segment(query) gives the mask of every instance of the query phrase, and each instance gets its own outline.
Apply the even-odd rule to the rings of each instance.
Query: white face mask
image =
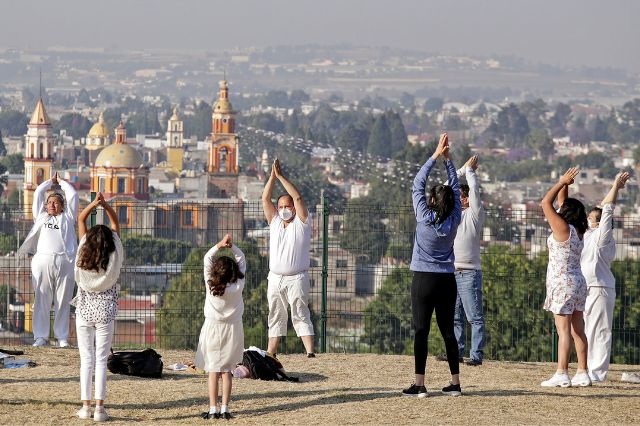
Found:
[[[284,221],[288,221],[292,219],[294,215],[291,209],[284,207],[280,209],[279,208],[278,214],[280,218]]]

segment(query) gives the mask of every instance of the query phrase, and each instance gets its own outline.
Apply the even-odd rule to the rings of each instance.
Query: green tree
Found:
[[[54,133],[58,133],[62,130],[66,130],[68,135],[76,139],[86,137],[93,124],[91,121],[82,115],[77,113],[68,113],[61,116],[59,120],[53,123],[53,129]]]
[[[343,230],[340,236],[340,247],[356,255],[363,263],[372,264],[376,264],[380,258],[386,253],[388,242],[388,236],[385,230],[385,226],[383,222],[384,216],[381,206],[372,206],[371,200],[365,197],[354,200],[348,200],[344,213],[345,218]]]
[[[411,340],[412,334],[411,300],[410,296],[412,273],[406,268],[398,268],[392,270],[390,274],[384,281],[376,296],[364,309],[364,333],[361,337],[361,342],[365,343],[375,352],[381,354],[409,354],[413,347]]]
[[[14,110],[3,110],[0,114],[0,130],[4,135],[11,136],[22,136],[26,134],[27,130],[27,125],[29,121],[29,117],[25,114]]]
[[[356,125],[350,123],[341,130],[336,140],[336,146],[343,149],[352,151],[353,153],[362,152],[366,150],[367,143],[369,136],[368,132],[362,128],[356,127]]]
[[[438,97],[435,97],[427,99],[424,105],[424,110],[428,112],[434,112],[441,111],[444,104],[444,100]]]
[[[164,296],[163,307],[156,314],[156,326],[160,332],[159,345],[164,348],[177,349],[196,349],[198,340],[199,332],[204,320],[203,308],[205,299],[205,286],[203,280],[203,266],[202,261],[207,249],[200,248],[192,250],[183,265],[181,274],[177,277],[172,279]]]
[[[7,152],[2,136],[2,132],[0,128],[0,157],[5,156]]]
[[[388,158],[392,155],[391,142],[391,131],[384,115],[379,115],[376,119],[370,133],[369,139],[367,145],[367,152],[372,155],[383,158]]]
[[[143,235],[134,235],[126,233],[122,235],[122,242],[126,252],[126,263],[132,265],[138,265],[168,263],[183,263],[191,250],[191,243],[186,241],[159,238]]]
[[[543,160],[548,161],[549,157],[553,155],[555,146],[551,137],[546,130],[537,128],[531,131],[527,137],[525,143],[537,152],[539,158]]]
[[[385,112],[385,116],[390,132],[391,153],[397,152],[401,150],[407,145],[408,141],[406,131],[401,118],[399,114],[390,110]]]
[[[18,153],[16,154],[11,154],[4,157],[0,159],[0,163],[12,174],[19,174],[23,173],[24,169],[24,158],[22,153]]]

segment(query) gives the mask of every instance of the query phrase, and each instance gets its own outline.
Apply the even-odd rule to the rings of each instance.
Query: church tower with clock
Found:
[[[208,167],[209,181],[208,196],[212,198],[221,198],[238,197],[238,176],[239,172],[238,157],[239,139],[235,132],[236,113],[233,109],[228,97],[228,85],[226,79],[219,82],[219,97],[213,106],[212,119],[212,131],[209,138],[208,155]]]

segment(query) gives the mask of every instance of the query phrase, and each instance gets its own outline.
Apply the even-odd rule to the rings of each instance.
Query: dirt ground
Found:
[[[283,355],[279,357],[290,374],[300,377],[300,383],[273,382],[245,379],[235,379],[230,408],[235,417],[229,423],[244,424],[405,424],[419,422],[437,424],[638,424],[640,413],[640,385],[619,382],[622,371],[640,371],[640,366],[611,366],[610,381],[588,388],[548,389],[538,385],[555,371],[551,363],[515,363],[486,361],[481,367],[461,366],[462,398],[441,395],[440,390],[448,381],[447,364],[429,357],[427,369],[428,399],[401,397],[400,390],[413,382],[413,357],[405,356],[319,354],[314,360],[300,355]],[[0,369],[0,424],[79,424],[89,422],[74,416],[79,406],[79,358],[77,349],[63,349],[23,347],[25,356],[39,364],[35,368]],[[202,424],[206,421],[197,416],[208,407],[205,373],[166,371],[162,380],[146,379],[108,374],[107,410],[113,424],[136,422],[147,424]],[[186,362],[194,356],[192,351],[160,351],[165,367],[176,362]]]

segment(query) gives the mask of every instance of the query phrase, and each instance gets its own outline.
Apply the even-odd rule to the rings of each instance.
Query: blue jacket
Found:
[[[445,221],[439,224],[434,223],[435,219],[435,213],[429,209],[426,191],[427,178],[436,161],[430,157],[415,176],[412,192],[413,207],[417,222],[412,258],[410,267],[411,271],[426,272],[449,273],[455,272],[454,259],[455,261],[453,246],[461,216],[462,208],[460,198],[460,187],[454,164],[451,160],[445,161],[449,182],[453,190],[455,202],[453,211]]]

